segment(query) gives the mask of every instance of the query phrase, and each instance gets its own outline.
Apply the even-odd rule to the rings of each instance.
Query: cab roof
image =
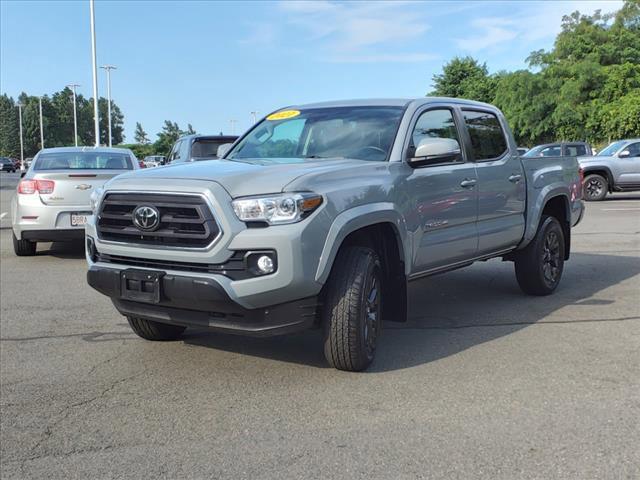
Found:
[[[411,104],[417,106],[432,103],[453,103],[463,105],[489,107],[496,108],[491,105],[486,103],[457,98],[445,97],[437,97],[425,96],[427,97],[407,98],[387,98],[357,99],[321,102],[308,104],[294,105],[284,108],[297,108],[302,109],[319,108],[371,106],[375,107],[379,106],[400,107],[406,108]]]

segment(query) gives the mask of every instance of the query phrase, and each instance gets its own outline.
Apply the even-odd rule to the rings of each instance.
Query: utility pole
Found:
[[[41,145],[41,149],[44,149],[44,141],[43,120],[42,99],[41,95],[39,98],[39,106],[40,126],[40,133]]]
[[[80,86],[79,84],[70,84],[66,86],[72,89],[73,93],[73,101],[74,123],[74,139],[75,145],[77,148],[78,144],[77,123],[77,111],[76,92],[76,88]]]
[[[19,130],[20,142],[21,168],[20,166],[21,172],[24,172],[25,168],[24,161],[24,150],[23,139],[22,116],[22,109],[23,105],[20,101],[19,103],[18,101],[17,106],[19,110]]]
[[[98,102],[98,88],[97,71],[96,48],[95,20],[94,7],[94,0],[89,0],[90,6],[90,21],[91,33],[92,55],[93,85],[94,111],[95,146],[98,147],[100,144],[99,121]]]
[[[234,135],[235,133],[235,125],[237,122],[238,121],[234,119],[230,119],[229,121],[230,123],[231,135]]]
[[[108,118],[108,143],[109,147],[112,147],[112,126],[111,103],[111,90],[110,71],[118,68],[113,65],[104,65],[99,68],[105,69],[107,74],[107,84]]]

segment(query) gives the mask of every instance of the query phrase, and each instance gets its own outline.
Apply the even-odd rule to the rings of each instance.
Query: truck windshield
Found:
[[[625,142],[623,141],[618,141],[612,143],[606,147],[598,153],[598,156],[612,156],[623,146]]]
[[[368,106],[366,107],[339,107],[281,111],[269,116],[253,128],[225,158],[230,159],[267,159],[300,158],[304,159],[347,158],[374,161],[383,161],[387,160],[404,108],[382,106],[378,107]]]

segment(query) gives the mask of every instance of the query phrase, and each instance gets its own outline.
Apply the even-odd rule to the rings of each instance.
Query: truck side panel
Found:
[[[560,196],[566,199],[567,210],[566,216],[572,226],[578,223],[582,214],[581,186],[577,160],[573,157],[536,157],[528,158],[521,158],[526,176],[527,188],[526,225],[523,239],[517,249],[524,248],[535,236],[545,205],[553,198]]]

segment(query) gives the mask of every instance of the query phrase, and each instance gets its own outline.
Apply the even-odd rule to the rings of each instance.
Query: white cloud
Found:
[[[518,36],[518,32],[515,29],[515,22],[511,20],[503,18],[480,18],[472,21],[471,26],[475,29],[480,31],[481,33],[457,40],[457,44],[461,49],[474,52],[498,45],[511,40]]]
[[[465,37],[456,39],[456,43],[459,48],[472,52],[477,52],[481,50],[506,48],[510,46],[509,42],[517,41],[529,44],[541,39],[554,37],[560,32],[562,17],[577,10],[584,14],[591,14],[598,10],[609,12],[619,9],[622,5],[622,0],[598,0],[594,1],[516,2],[508,4],[512,11],[508,15],[489,17],[483,17],[472,20],[470,25],[472,33]]]
[[[416,62],[431,58],[430,54],[422,52],[415,52],[415,47],[411,42],[420,38],[430,28],[423,16],[415,12],[415,3],[401,1],[351,2],[341,3],[326,0],[322,1],[284,1],[279,4],[279,10],[284,13],[287,26],[295,29],[301,40],[314,42],[330,61],[343,62]]]

